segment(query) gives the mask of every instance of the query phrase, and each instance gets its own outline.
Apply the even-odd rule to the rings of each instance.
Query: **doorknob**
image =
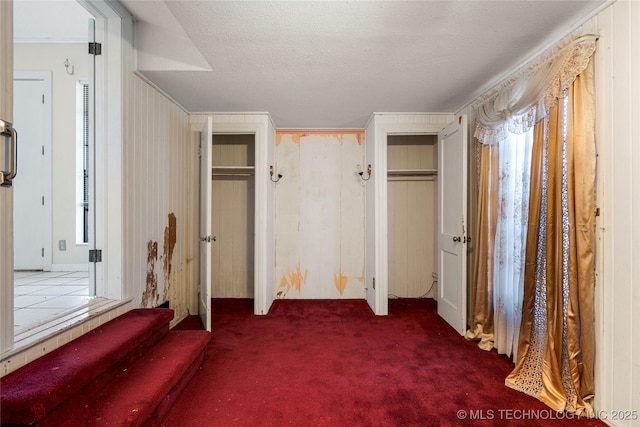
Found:
[[[461,237],[459,236],[454,236],[453,239],[454,242],[461,242]]]

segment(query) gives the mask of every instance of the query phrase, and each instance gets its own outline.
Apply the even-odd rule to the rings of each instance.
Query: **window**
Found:
[[[89,235],[89,126],[89,86],[88,81],[83,79],[78,81],[76,93],[76,138],[77,142],[76,169],[76,197],[77,201],[76,228],[76,239],[77,243],[88,243]]]

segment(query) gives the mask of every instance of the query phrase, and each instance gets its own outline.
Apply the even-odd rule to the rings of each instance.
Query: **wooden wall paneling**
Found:
[[[401,297],[405,297],[409,296],[407,269],[408,246],[407,242],[409,227],[406,208],[407,204],[408,190],[406,181],[389,180],[388,185],[388,201],[389,209],[388,213],[389,233],[388,242],[389,252],[389,294]]]
[[[422,297],[429,289],[433,281],[432,274],[435,269],[435,205],[437,196],[434,177],[410,176],[404,177],[388,176],[388,230],[389,294],[401,297]],[[416,169],[435,169],[435,147],[437,140],[435,136],[393,135],[388,137],[387,150],[388,170]]]
[[[408,186],[405,180],[391,177],[388,181],[388,230],[389,288],[388,293],[393,296],[404,297],[409,296],[407,260],[409,248],[407,242],[409,229],[407,211]],[[387,149],[387,166],[389,170],[407,169],[408,155],[407,136],[393,136],[388,138]]]
[[[365,187],[356,171],[356,164],[362,164],[363,148],[363,140],[354,135],[344,134],[340,140],[341,181],[340,202],[340,270],[334,272],[334,285],[340,297],[345,298],[364,298],[365,254]]]
[[[222,181],[220,177],[212,176],[212,231],[213,235],[217,237],[217,241],[212,243],[211,248],[212,265],[211,266],[212,273],[211,292],[212,297],[220,297],[222,287],[220,283],[221,249],[224,246],[222,238],[222,233],[218,233],[221,229],[220,220],[221,216],[220,211],[222,201],[222,197],[220,197],[222,185]],[[214,147],[214,153],[216,147]]]
[[[298,277],[297,272],[301,271],[302,275],[306,274],[306,270],[297,270],[300,266],[300,241],[297,237],[300,229],[300,144],[289,135],[282,135],[277,138],[274,157],[277,161],[278,167],[285,170],[284,177],[275,185],[274,226],[274,252],[275,298],[295,298],[299,293],[292,278]]]
[[[596,142],[598,146],[598,204],[602,214],[597,219],[599,245],[596,252],[598,263],[596,283],[596,321],[597,325],[596,372],[596,408],[603,414],[615,412],[619,408],[640,408],[640,350],[638,328],[640,301],[638,297],[638,269],[633,267],[640,257],[637,245],[640,229],[634,220],[640,210],[640,203],[636,195],[640,177],[636,166],[640,158],[639,142],[640,128],[637,118],[640,111],[640,84],[637,77],[640,72],[640,46],[637,42],[640,31],[640,3],[633,1],[617,1],[593,20],[600,36],[596,53]],[[637,419],[615,420],[608,419],[615,425],[638,425]]]
[[[337,165],[340,153],[339,143],[335,139],[322,135],[300,136],[300,267],[308,272],[306,284],[301,290],[300,297],[307,298],[337,297],[338,293],[334,285],[334,275],[340,268],[340,188],[341,181],[340,170]]]
[[[231,255],[231,286],[232,294],[245,294],[246,290],[247,250],[246,230],[247,228],[247,203],[246,205],[247,191],[246,178],[241,176],[231,178],[231,199],[227,201],[232,212],[231,221],[231,246],[226,248]],[[235,144],[232,154],[236,157],[241,150],[239,146]]]
[[[255,298],[255,276],[255,238],[255,175],[251,175],[246,178],[246,188],[244,202],[244,225],[243,230],[244,234],[242,240],[246,243],[244,247],[244,261],[245,267],[240,276],[242,280],[241,284],[244,288],[244,293],[247,298]]]
[[[192,148],[189,142],[189,115],[174,102],[136,75],[131,75],[131,90],[127,92],[129,106],[125,136],[127,140],[123,147],[125,171],[128,183],[124,188],[124,247],[126,252],[123,275],[131,288],[135,306],[151,307],[168,300],[175,311],[174,323],[188,314],[189,303],[193,264],[191,248],[192,240],[188,235],[195,219],[187,217],[193,214],[193,203],[197,201],[189,189],[191,180],[190,156]],[[175,229],[170,222],[170,215],[175,216]],[[170,240],[175,235],[175,244]]]
[[[275,157],[279,168],[284,168],[283,179],[275,185],[275,277],[277,298],[363,298],[364,292],[365,222],[364,218],[365,188],[355,170],[356,164],[363,164],[363,135],[357,132],[309,131],[280,131],[276,135]]]
[[[254,294],[254,216],[255,196],[253,175],[214,175],[213,190],[213,231],[218,240],[213,243],[212,258],[212,293],[214,297],[227,298],[253,298]],[[219,166],[246,166],[253,161],[253,155],[255,148],[255,135],[214,135],[214,165]]]
[[[233,206],[233,183],[220,177],[219,193],[214,196],[214,206],[216,205],[215,201],[218,201],[216,210],[219,216],[219,227],[215,232],[217,239],[216,245],[219,246],[220,254],[220,260],[218,276],[218,292],[221,297],[227,297],[230,291],[230,287],[232,283],[232,273],[233,253],[231,249],[234,242],[233,235],[233,217],[234,213]]]

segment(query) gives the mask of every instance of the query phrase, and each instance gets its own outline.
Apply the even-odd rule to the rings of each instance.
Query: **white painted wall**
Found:
[[[87,245],[78,242],[76,234],[76,208],[78,203],[76,189],[76,152],[77,148],[76,133],[76,86],[79,79],[88,79],[88,56],[86,43],[48,43],[44,44],[24,43],[16,43],[14,49],[14,69],[22,71],[50,71],[52,75],[52,109],[53,113],[52,130],[52,194],[53,198],[52,215],[52,264],[58,269],[64,269],[64,265],[87,265],[88,258]],[[67,57],[74,68],[74,75],[68,75],[63,63]],[[66,251],[59,251],[58,240],[66,240]]]
[[[364,298],[365,254],[365,185],[357,173],[356,164],[362,165],[364,157],[364,132],[351,132],[277,131],[275,156],[278,169],[284,176],[275,188],[275,284],[276,298],[298,299],[309,298],[321,299]]]
[[[640,2],[619,0],[584,27],[593,27],[600,36],[596,53],[596,80],[597,114],[596,123],[598,155],[598,202],[601,212],[597,225],[598,231],[596,301],[597,346],[596,361],[596,407],[611,425],[640,426],[640,268],[640,226],[637,221],[640,214],[640,171],[637,166],[640,161]],[[614,411],[635,411],[635,415],[614,419]]]

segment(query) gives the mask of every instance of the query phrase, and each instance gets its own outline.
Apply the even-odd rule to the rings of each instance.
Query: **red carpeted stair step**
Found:
[[[169,323],[173,316],[173,309],[134,309],[104,324],[84,335],[41,357],[0,379],[0,395],[1,415],[0,420],[2,424],[35,424],[60,404],[72,396],[90,382],[100,383],[102,378],[108,378],[111,370],[117,370],[145,352],[169,332]]]
[[[168,335],[128,367],[113,375],[109,383],[101,386],[91,384],[59,407],[42,421],[38,426],[59,426],[63,425],[76,426],[127,426],[156,425],[160,421],[175,399],[200,367],[205,356],[205,350],[211,335],[205,331],[171,331]]]

